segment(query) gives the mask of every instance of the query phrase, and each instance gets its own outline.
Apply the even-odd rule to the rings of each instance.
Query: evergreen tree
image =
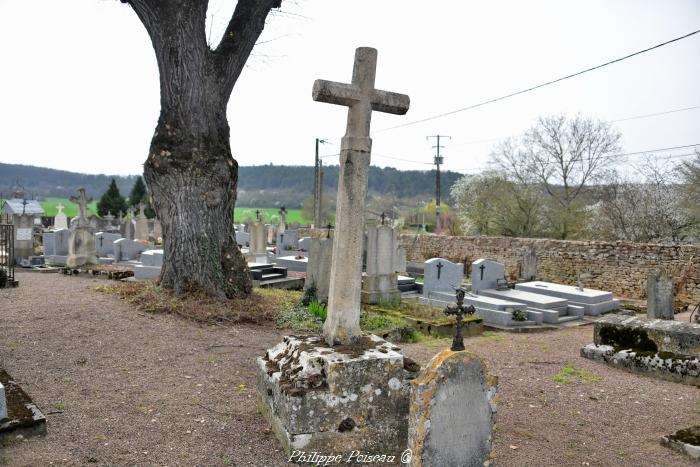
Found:
[[[131,190],[128,200],[130,206],[137,207],[140,202],[146,203],[147,199],[147,190],[145,185],[141,176],[138,176]]]
[[[126,213],[127,208],[127,204],[125,200],[121,195],[117,186],[115,179],[112,179],[108,189],[102,196],[97,205],[97,211],[99,216],[104,216],[110,213],[116,216],[120,213]]]

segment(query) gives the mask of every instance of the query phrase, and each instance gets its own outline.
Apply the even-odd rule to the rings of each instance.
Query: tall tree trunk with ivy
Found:
[[[246,262],[236,243],[232,216],[236,198],[238,166],[231,153],[226,108],[231,92],[265,24],[265,20],[271,9],[279,7],[282,0],[239,0],[218,48],[212,50],[207,43],[205,32],[207,0],[121,0],[133,8],[149,34],[156,55],[160,76],[161,111],[144,168],[144,175],[152,196],[154,207],[162,224],[165,255],[160,278],[162,286],[172,289],[179,294],[200,290],[211,296],[240,297],[250,293],[252,286]]]

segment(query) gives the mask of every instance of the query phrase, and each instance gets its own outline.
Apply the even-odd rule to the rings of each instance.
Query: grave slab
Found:
[[[0,386],[3,387],[6,404],[6,410],[7,414],[5,419],[0,414],[0,443],[7,439],[12,439],[19,435],[26,437],[46,435],[46,418],[40,410],[26,393],[10,376],[7,372],[0,368]]]
[[[586,288],[582,290],[575,286],[554,283],[542,281],[533,281],[516,284],[514,289],[566,299],[570,304],[583,307],[585,315],[596,316],[613,310],[619,308],[619,300],[613,298],[613,294],[610,292]]]
[[[455,288],[460,287],[463,276],[463,267],[461,264],[453,263],[442,258],[431,258],[424,263],[424,273],[423,296],[428,297],[433,292],[447,292],[454,295]]]

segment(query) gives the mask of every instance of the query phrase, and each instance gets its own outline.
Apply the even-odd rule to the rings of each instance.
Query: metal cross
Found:
[[[484,270],[485,268],[485,264],[484,266],[483,264],[479,266],[480,272],[480,280],[483,280]]]
[[[382,212],[380,218],[381,216],[381,225],[385,225],[385,222],[386,216],[385,212]]]
[[[441,276],[441,270],[444,266],[440,260],[436,266],[438,271],[437,275],[437,279],[439,280]]]
[[[329,222],[327,226],[326,225],[327,231],[327,238],[330,238],[331,230],[333,227],[331,223]]]
[[[256,211],[256,218],[259,223],[261,220],[261,212],[258,208]]]
[[[466,291],[462,288],[458,288],[456,291],[456,306],[452,306],[448,305],[445,309],[444,312],[446,316],[454,315],[456,318],[456,330],[451,349],[453,351],[460,351],[465,350],[462,333],[462,323],[464,315],[473,315],[476,311],[473,305],[464,306],[464,299]]]

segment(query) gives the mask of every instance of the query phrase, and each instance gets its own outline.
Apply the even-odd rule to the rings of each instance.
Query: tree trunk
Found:
[[[253,290],[247,264],[236,243],[233,222],[233,211],[236,199],[238,165],[231,153],[226,108],[231,91],[264,25],[265,19],[271,8],[279,6],[280,0],[239,0],[220,45],[214,51],[206,44],[205,29],[207,0],[121,0],[129,3],[137,14],[151,37],[160,72],[161,112],[144,169],[144,176],[153,198],[153,205],[162,224],[164,247],[164,261],[160,277],[161,285],[180,294],[199,290],[213,296],[233,298],[247,295]]]

